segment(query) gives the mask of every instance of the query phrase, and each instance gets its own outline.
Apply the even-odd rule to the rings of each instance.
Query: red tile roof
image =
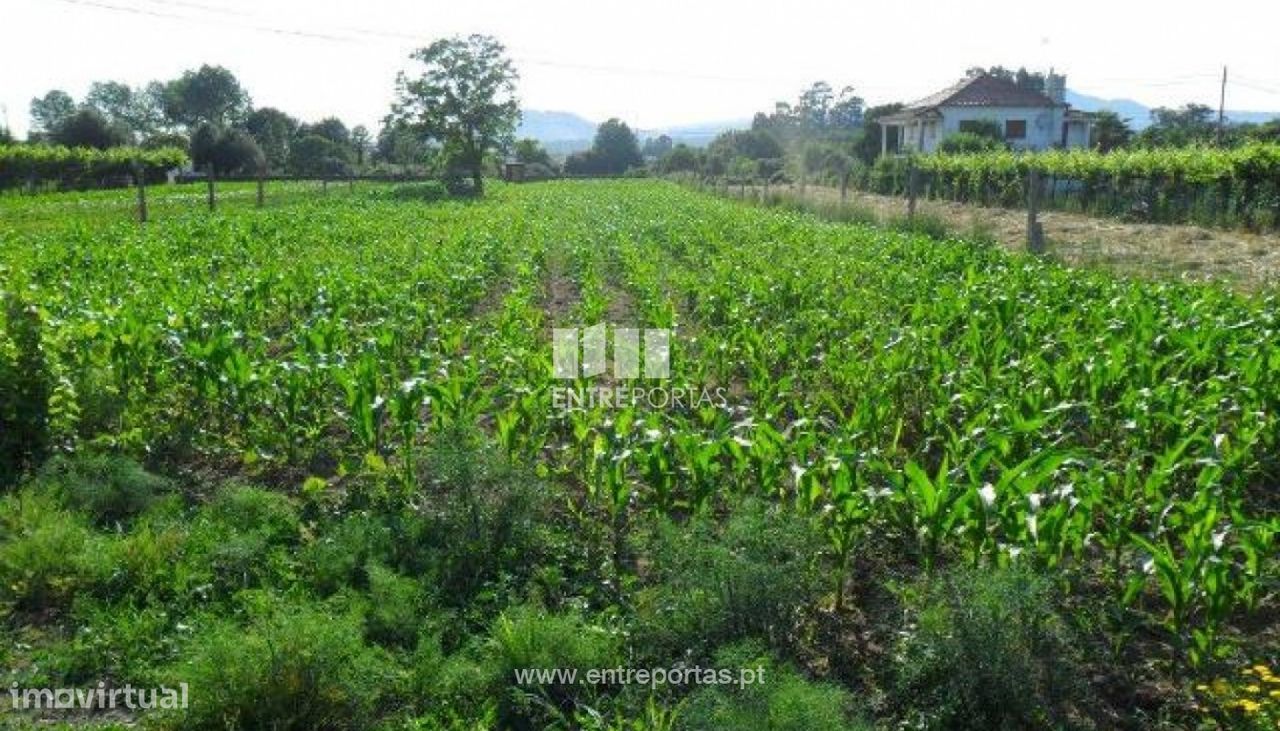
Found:
[[[1044,107],[1063,106],[1042,93],[1023,88],[1011,81],[981,73],[966,78],[946,89],[907,105],[904,111],[920,111],[941,106],[1004,107]]]

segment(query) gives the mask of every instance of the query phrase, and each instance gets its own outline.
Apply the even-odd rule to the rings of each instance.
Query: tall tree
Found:
[[[383,126],[380,130],[373,151],[376,160],[394,164],[425,164],[429,153],[429,148],[421,135],[413,131],[406,123],[385,119]]]
[[[103,149],[126,144],[130,141],[127,131],[123,128],[113,124],[94,108],[85,106],[63,121],[49,136],[53,142],[70,147],[89,147]]]
[[[606,121],[598,127],[591,150],[598,172],[614,174],[622,173],[630,168],[640,166],[643,162],[636,136],[627,124],[618,119],[614,118]]]
[[[327,117],[315,123],[301,125],[298,131],[298,136],[316,135],[322,137],[342,146],[349,146],[351,142],[351,133],[343,122],[335,117]]]
[[[1091,146],[1101,152],[1107,152],[1128,145],[1133,136],[1133,132],[1129,125],[1129,120],[1121,118],[1117,113],[1107,110],[1100,110],[1093,115]]]
[[[366,156],[371,147],[371,136],[368,128],[363,125],[356,125],[351,131],[350,135],[351,145],[356,156],[356,161],[357,165],[363,166],[365,162]]]
[[[1195,144],[1211,144],[1216,136],[1216,111],[1205,105],[1192,103],[1176,109],[1162,107],[1151,110],[1151,124],[1134,138],[1136,143],[1149,147],[1184,146]]]
[[[540,164],[550,166],[551,162],[550,155],[543,145],[538,140],[531,138],[524,138],[516,142],[514,146],[514,156],[521,162],[528,164]]]
[[[906,105],[897,102],[873,107],[865,111],[863,133],[857,140],[855,146],[859,158],[866,164],[873,164],[880,154],[882,149],[881,143],[884,130],[879,121],[882,118],[901,111]]]
[[[176,123],[193,128],[205,123],[223,127],[243,123],[251,107],[251,99],[232,72],[220,66],[203,65],[199,70],[185,72],[181,77],[168,83],[166,87],[164,105],[167,116]]]
[[[502,45],[490,36],[472,35],[465,38],[440,39],[410,56],[426,67],[419,76],[412,77],[402,72],[397,77],[397,99],[392,108],[392,115],[429,139],[439,142],[451,166],[470,172],[476,194],[483,192],[482,165],[486,154],[510,143],[519,120],[519,108],[515,93],[517,74]]]
[[[30,106],[31,128],[35,136],[49,135],[59,128],[63,122],[76,113],[77,108],[74,99],[64,91],[58,90],[52,90],[43,97],[32,99]]]
[[[666,133],[655,138],[650,138],[646,140],[642,147],[642,155],[647,159],[660,159],[673,149],[673,140]]]
[[[288,161],[290,142],[298,131],[299,123],[295,118],[275,108],[264,107],[255,110],[246,118],[245,127],[262,151],[269,166],[278,170],[284,168]]]
[[[136,142],[153,135],[164,126],[163,97],[159,90],[162,86],[155,82],[147,87],[135,89],[121,82],[93,82],[85,99],[85,104],[99,111],[113,126],[126,130],[132,140]]]
[[[1001,66],[993,66],[988,68],[978,67],[972,67],[967,70],[967,76],[973,76],[979,74],[985,74],[1014,83],[1021,88],[1039,93],[1045,93],[1046,75],[1040,72],[1032,72],[1021,66],[1016,72]]]

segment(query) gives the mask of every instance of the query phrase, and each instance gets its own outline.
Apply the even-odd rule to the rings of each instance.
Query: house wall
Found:
[[[1060,146],[1063,142],[1063,126],[1067,108],[1029,107],[941,107],[942,119],[913,120],[900,125],[900,151],[921,150],[926,153],[935,151],[945,137],[958,132],[963,121],[993,120],[1004,129],[1005,121],[1022,120],[1026,122],[1026,138],[1019,140],[1006,140],[1012,148],[1022,150],[1042,150]],[[1088,147],[1089,126],[1083,122],[1073,122],[1067,125],[1066,147]]]
[[[1006,141],[1015,149],[1043,150],[1061,144],[1064,108],[1032,107],[1028,108],[1010,107],[940,107],[943,117],[942,134],[935,138],[931,146],[926,139],[925,152],[934,150],[943,137],[959,132],[961,121],[993,120],[1004,128],[1006,120],[1022,120],[1026,122],[1026,139]]]
[[[1085,122],[1072,122],[1068,124],[1067,145],[1068,148],[1089,147],[1089,142],[1090,125]]]

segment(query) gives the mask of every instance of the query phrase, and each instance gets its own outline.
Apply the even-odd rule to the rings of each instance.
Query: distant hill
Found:
[[[651,130],[642,130],[637,134],[642,140],[651,137],[658,137],[664,134],[672,138],[674,143],[682,143],[695,147],[704,147],[720,134],[728,130],[748,129],[751,125],[751,119],[736,119],[675,126]]]
[[[532,138],[540,141],[552,155],[562,156],[590,148],[598,124],[572,112],[548,110],[522,110],[522,119],[516,133],[517,138]],[[730,129],[744,129],[750,126],[750,119],[736,119],[674,126],[649,130],[637,130],[637,136],[641,141],[667,134],[676,143],[682,143],[697,147],[707,146],[718,134]]]
[[[593,139],[597,124],[571,112],[534,110],[522,110],[522,118],[516,134],[518,138],[533,138],[545,143]]]
[[[1152,108],[1131,99],[1108,99],[1087,95],[1067,89],[1065,98],[1067,102],[1077,109],[1088,112],[1103,110],[1115,111],[1120,117],[1130,120],[1130,126],[1136,130],[1142,130],[1151,124],[1150,113]],[[1280,112],[1268,112],[1227,110],[1225,114],[1229,121],[1240,123],[1261,123],[1280,117]]]

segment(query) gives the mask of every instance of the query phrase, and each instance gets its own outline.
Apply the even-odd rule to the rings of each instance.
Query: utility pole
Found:
[[[1221,85],[1220,100],[1217,129],[1217,144],[1220,146],[1223,140],[1225,120],[1225,96],[1227,81],[1227,66],[1224,65]]]

